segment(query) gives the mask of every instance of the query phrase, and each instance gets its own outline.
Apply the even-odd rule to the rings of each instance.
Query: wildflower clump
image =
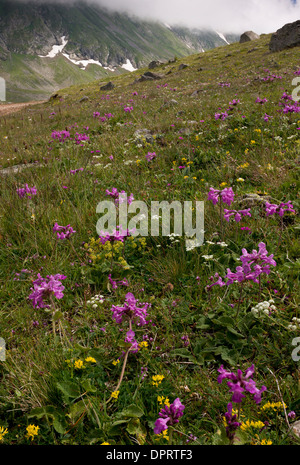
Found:
[[[26,438],[29,439],[33,440],[38,434],[40,428],[39,427],[32,424],[30,424],[26,429]]]
[[[169,406],[165,405],[159,412],[159,418],[156,420],[154,428],[154,434],[160,434],[164,431],[168,429],[168,427],[172,426],[179,422],[179,418],[183,417],[183,413],[185,406],[181,402],[179,398],[176,398],[173,403]]]

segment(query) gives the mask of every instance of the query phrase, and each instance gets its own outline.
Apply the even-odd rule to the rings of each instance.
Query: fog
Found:
[[[274,32],[285,24],[300,19],[300,7],[299,2],[292,0],[179,0],[82,0],[89,4],[96,4],[113,11],[126,12],[144,19],[158,20],[171,25],[186,25],[190,27],[205,28],[212,28],[218,31],[227,32],[243,32],[247,30],[252,30],[258,34]],[[49,4],[58,3],[67,5],[76,3],[78,0],[53,0],[49,1],[43,0],[18,0],[24,3],[34,3]]]

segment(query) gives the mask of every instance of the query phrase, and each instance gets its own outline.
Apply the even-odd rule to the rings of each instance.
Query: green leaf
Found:
[[[56,431],[57,432],[61,434],[65,434],[66,430],[66,424],[61,418],[57,417],[55,417],[53,421],[53,426]]]
[[[40,419],[44,417],[49,418],[47,417],[51,417],[54,418],[56,414],[56,409],[54,406],[50,405],[51,406],[47,406],[33,409],[28,416],[28,418],[35,418]]]
[[[184,358],[186,358],[190,361],[194,363],[197,363],[197,361],[195,357],[186,349],[185,348],[181,348],[179,349],[175,349],[170,352],[170,356],[176,356]]]
[[[59,311],[56,311],[54,315],[53,316],[53,321],[57,321],[61,319],[63,317],[63,313]]]
[[[75,423],[78,418],[82,415],[86,408],[86,407],[83,401],[81,399],[80,401],[71,405],[68,414],[66,414],[70,419],[72,423]]]
[[[80,391],[79,387],[76,383],[72,382],[66,382],[60,381],[62,382],[57,382],[56,386],[62,393],[67,404],[69,402],[69,398],[75,398],[79,397],[80,393]]]
[[[135,418],[139,418],[144,415],[144,413],[142,409],[136,405],[134,404],[131,405],[123,410],[120,414],[120,416],[124,417]]]
[[[81,384],[84,390],[84,391],[88,392],[92,392],[93,393],[97,392],[97,388],[91,384],[91,383],[90,379],[85,379],[83,380],[82,380]]]

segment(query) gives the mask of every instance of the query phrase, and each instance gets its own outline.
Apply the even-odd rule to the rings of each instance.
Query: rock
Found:
[[[153,81],[155,79],[150,76],[148,76],[144,74],[145,75],[142,75],[138,80],[137,78],[136,82]]]
[[[79,103],[82,103],[89,100],[89,97],[86,96],[82,97],[79,101]]]
[[[271,52],[275,52],[294,47],[300,46],[300,20],[294,21],[296,22],[286,24],[280,29],[275,32],[271,37],[269,48]]]
[[[161,65],[162,63],[158,61],[153,60],[155,61],[150,62],[148,66],[148,69],[153,69]]]
[[[187,68],[188,66],[189,65],[183,63],[179,65],[178,70],[181,70]]]
[[[158,74],[148,71],[149,72],[145,72],[144,74],[145,76],[153,78],[155,80],[162,79],[162,76]]]
[[[252,31],[247,31],[241,35],[239,43],[245,43],[254,40],[259,39],[259,35],[255,33]]]
[[[295,421],[297,422],[293,423],[292,430],[295,435],[299,438],[300,438],[300,421]]]
[[[252,193],[248,193],[239,201],[242,206],[243,204],[243,208],[249,208],[254,206],[255,205],[264,205],[267,201],[269,202],[271,201],[271,197],[266,195],[262,196],[258,195],[260,194]]]
[[[100,90],[105,91],[114,89],[115,86],[111,81],[109,82],[105,85],[101,87],[100,86]]]
[[[145,143],[152,144],[153,144],[154,140],[154,139],[149,129],[139,129],[137,130],[136,130],[133,137],[136,145],[140,144],[144,145]]]
[[[175,99],[171,99],[170,101],[163,104],[160,108],[160,110],[164,108],[176,105],[178,105],[178,103]]]

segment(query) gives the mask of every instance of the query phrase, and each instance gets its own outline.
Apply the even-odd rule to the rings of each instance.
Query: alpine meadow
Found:
[[[153,70],[145,67],[60,89],[42,102],[32,102],[7,113],[0,111],[0,441],[1,445],[109,445],[113,446],[300,445],[300,384],[299,241],[300,85],[299,46],[272,52],[269,47],[272,34],[262,34],[259,38],[241,43],[237,42],[187,56],[160,61]],[[165,210],[152,215],[151,202],[182,205],[195,227],[197,206],[202,205],[203,241],[193,242],[184,228],[175,230],[176,215],[169,211],[169,231],[151,235],[153,221],[163,219]],[[96,229],[102,214],[98,207],[111,204],[117,220],[124,206],[128,211],[128,224],[120,222],[110,231]],[[140,234],[145,226],[149,234]]]

